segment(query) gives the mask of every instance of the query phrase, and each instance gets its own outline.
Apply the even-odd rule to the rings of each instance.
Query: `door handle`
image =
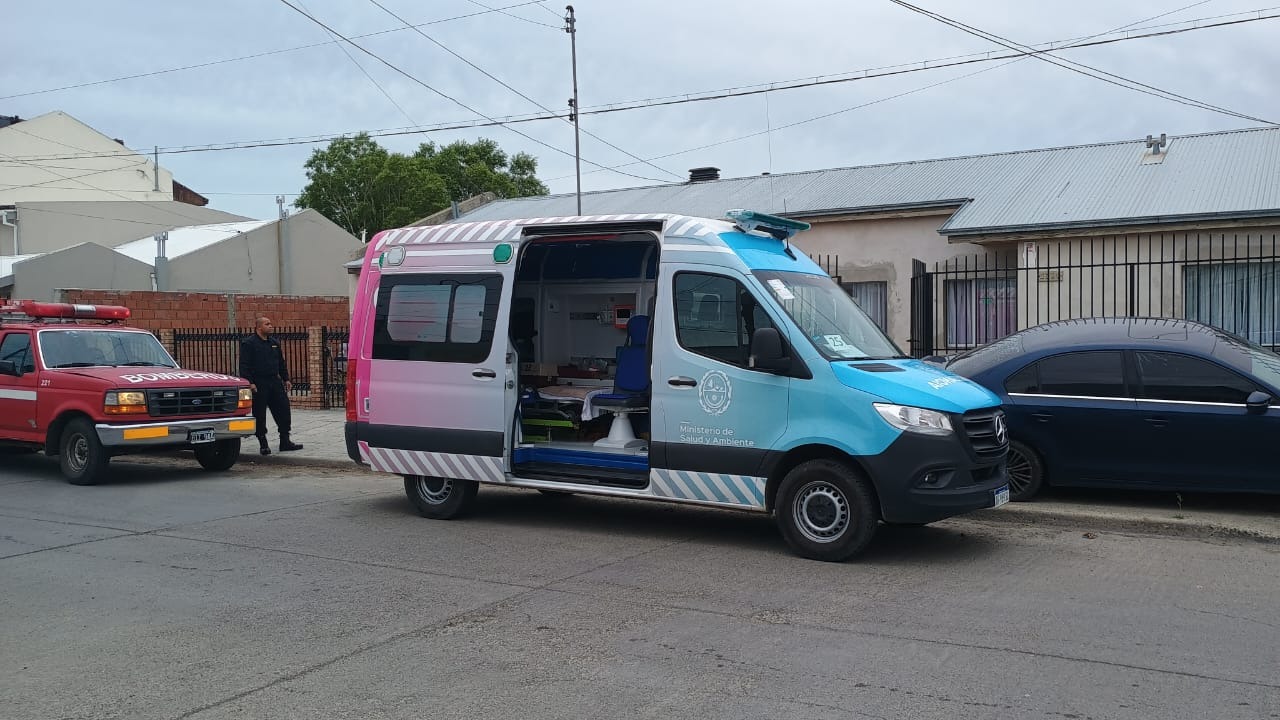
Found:
[[[1168,420],[1160,418],[1145,418],[1146,422],[1157,428],[1165,428],[1168,424]]]
[[[1039,422],[1044,423],[1051,421],[1052,415],[1047,413],[1034,413],[1030,416]]]
[[[675,387],[697,387],[697,381],[693,378],[682,376],[676,376],[668,379],[668,384]]]
[[[477,369],[472,372],[473,377],[480,379],[491,379],[496,378],[497,375],[495,371],[487,369]]]

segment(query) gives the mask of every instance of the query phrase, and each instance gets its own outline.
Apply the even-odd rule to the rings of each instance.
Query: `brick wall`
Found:
[[[126,306],[130,308],[132,315],[129,325],[146,329],[156,333],[171,328],[232,329],[251,327],[258,315],[267,315],[277,327],[345,327],[349,325],[349,299],[344,296],[301,296],[141,291],[118,291],[65,289],[60,291],[62,302]]]

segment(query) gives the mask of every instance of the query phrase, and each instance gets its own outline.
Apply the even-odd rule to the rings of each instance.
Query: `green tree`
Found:
[[[402,227],[449,206],[450,200],[461,200],[488,191],[504,198],[547,194],[547,187],[536,178],[537,159],[523,152],[509,158],[494,141],[482,138],[473,143],[460,141],[438,148],[432,143],[424,144],[412,155],[388,152],[363,132],[352,137],[334,140],[325,148],[315,150],[304,166],[309,181],[294,204],[300,208],[313,208],[358,237],[363,229],[370,235],[384,229]]]
[[[510,158],[492,139],[480,138],[474,142],[458,141],[438,148],[434,143],[423,143],[414,155],[421,160],[445,181],[451,199],[460,201],[484,192],[492,192],[503,198],[546,195],[549,189],[536,177],[537,159],[526,153],[518,153]]]

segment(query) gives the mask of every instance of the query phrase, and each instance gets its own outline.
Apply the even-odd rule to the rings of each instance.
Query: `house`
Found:
[[[343,295],[347,285],[342,272],[336,269],[359,244],[357,239],[315,210],[304,210],[281,219],[262,221],[251,220],[179,227],[149,234],[111,247],[87,241],[45,253],[32,253],[0,259],[0,295],[42,300],[55,300],[59,290],[74,288],[102,290],[146,290],[323,296]]]
[[[28,120],[0,115],[0,296],[53,300],[59,289],[212,291],[250,294],[341,295],[347,283],[338,267],[360,242],[313,209],[262,222],[205,207],[209,200],[178,182],[153,159],[59,111]]]
[[[1280,345],[1280,128],[1262,128],[970,156],[720,180],[716,168],[697,168],[685,183],[583,193],[582,214],[597,215],[662,212],[721,218],[729,208],[746,208],[807,220],[813,228],[795,238],[795,245],[820,260],[899,345],[917,355],[965,349],[1041,322],[1086,316],[1145,315],[1189,318],[1210,322],[1268,345]],[[576,215],[576,196],[563,195],[497,200],[436,222],[462,222]]]

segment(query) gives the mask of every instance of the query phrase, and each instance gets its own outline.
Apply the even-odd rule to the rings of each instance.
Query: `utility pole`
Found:
[[[153,187],[155,192],[159,192],[159,176],[158,153],[158,146],[153,146],[153,174],[154,178]]]
[[[572,70],[573,78],[573,96],[569,101],[575,132],[575,158],[577,201],[577,214],[582,216],[580,153],[578,88],[576,66],[576,22],[573,5],[566,6],[567,14],[565,18],[566,25],[564,29],[571,37]]]

